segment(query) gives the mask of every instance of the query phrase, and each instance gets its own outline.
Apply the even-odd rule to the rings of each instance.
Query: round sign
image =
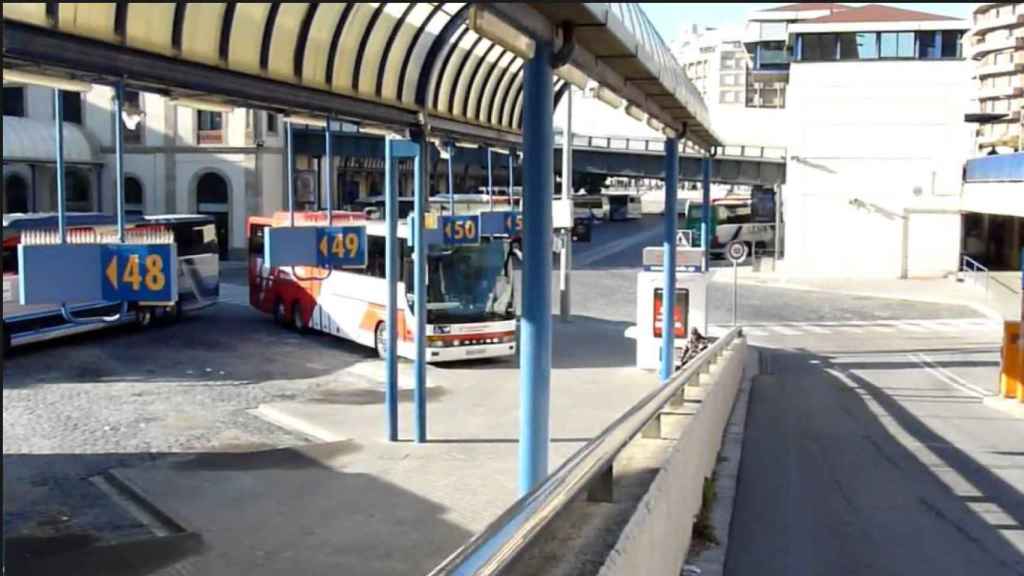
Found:
[[[733,262],[738,264],[743,262],[746,258],[748,254],[748,249],[746,243],[735,241],[729,244],[726,249],[727,258]]]

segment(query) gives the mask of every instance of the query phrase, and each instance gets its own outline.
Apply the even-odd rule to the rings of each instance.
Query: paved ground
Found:
[[[46,573],[38,559],[55,552],[80,552],[90,544],[120,542],[149,533],[146,527],[115,504],[89,479],[113,471],[202,535],[201,549],[168,542],[157,565],[170,564],[189,554],[193,573],[271,573],[347,567],[350,573],[414,573],[426,570],[483,525],[514,498],[517,379],[514,359],[434,368],[430,373],[431,445],[385,444],[380,365],[368,350],[325,336],[297,336],[247,307],[244,270],[236,266],[225,270],[223,304],[178,324],[141,331],[125,329],[19,350],[4,365],[5,535],[16,535],[21,573]],[[866,361],[845,356],[852,340],[869,362],[895,362],[893,374],[941,374],[921,385],[944,390],[945,381],[986,382],[994,359],[992,329],[969,308],[753,286],[741,288],[740,320],[754,325],[751,339],[781,356],[775,366],[800,366],[800,354],[831,363]],[[654,384],[632,369],[633,344],[621,334],[635,320],[635,275],[643,246],[658,243],[657,221],[649,220],[595,226],[593,244],[577,246],[572,323],[556,323],[552,461],[565,457]],[[809,468],[819,455],[802,455],[803,448],[838,437],[827,426],[847,409],[835,400],[817,417],[821,396],[858,399],[858,394],[831,390],[835,381],[814,382],[823,365],[806,360],[806,370],[779,392],[754,389],[749,429],[771,445],[744,450],[745,455],[764,450],[767,470],[757,470],[774,485],[772,459],[782,451]],[[271,424],[253,413],[259,406],[319,418],[333,441],[321,442]],[[730,318],[728,284],[715,283],[710,294],[712,323]],[[788,418],[797,421],[808,437],[795,447],[778,433]],[[750,561],[774,565],[757,554],[768,540],[751,528]],[[957,426],[988,430],[988,413],[978,413]],[[989,494],[1021,525],[1006,492]],[[408,393],[403,395],[403,437],[409,437]],[[985,465],[1013,471],[1013,460],[981,460]],[[991,452],[991,458],[1013,458],[1020,445]],[[744,497],[776,501],[777,496],[755,491]],[[144,569],[99,573],[152,574],[153,564]],[[870,552],[862,542],[837,549]],[[856,461],[867,469],[885,462]],[[815,567],[800,573],[839,572]],[[845,427],[852,443],[864,441]],[[781,535],[774,550],[785,550]]]
[[[982,405],[980,397],[996,392],[1000,325],[980,321],[940,330],[941,320],[890,325],[868,322],[842,330],[822,324],[833,333],[812,333],[794,328],[788,335],[765,328],[765,336],[751,336],[753,344],[761,344],[765,375],[757,380],[752,390],[726,573],[775,575],[846,574],[857,575],[1024,574],[1024,422]],[[889,332],[873,331],[883,325]]]

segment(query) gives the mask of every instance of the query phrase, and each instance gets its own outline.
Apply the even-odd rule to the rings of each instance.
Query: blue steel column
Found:
[[[398,332],[397,327],[397,286],[398,276],[397,259],[398,255],[397,236],[398,208],[394,161],[392,154],[390,139],[385,139],[385,184],[386,206],[385,214],[386,220],[386,281],[387,285],[385,362],[386,366],[386,402],[388,414],[388,440],[394,441],[398,440],[398,382],[397,359]]]
[[[493,212],[493,193],[494,195],[493,186],[492,161],[492,151],[489,146],[487,149],[487,179],[488,185],[489,207]]]
[[[702,158],[702,204],[701,227],[701,246],[704,250],[703,257],[703,271],[709,270],[710,254],[710,234],[711,212],[710,205],[711,201],[710,186],[711,158],[706,155]]]
[[[550,375],[551,357],[551,281],[553,165],[553,106],[551,46],[538,41],[533,58],[526,62],[524,80],[523,164],[524,168],[523,292],[520,349],[521,385],[521,424],[519,448],[519,490],[523,495],[541,483],[548,473]]]
[[[288,200],[287,202],[289,213],[289,226],[295,226],[294,209],[294,165],[293,142],[293,131],[291,122],[286,122],[286,171],[287,175],[286,182],[287,196]]]
[[[425,213],[425,193],[423,183],[423,174],[424,158],[427,151],[426,138],[419,143],[419,149],[414,161],[414,211],[415,215],[414,242],[414,283],[415,349],[414,383],[415,425],[415,439],[418,444],[427,441],[426,424],[427,420],[426,403],[426,286],[426,255],[428,248],[423,242],[423,233]]]
[[[668,137],[665,141],[665,213],[663,247],[664,282],[662,300],[662,354],[660,375],[662,382],[667,382],[674,371],[674,317],[676,274],[676,258],[675,241],[677,229],[677,195],[679,156],[678,149],[678,139]]]
[[[514,209],[514,205],[512,193],[514,182],[514,168],[513,164],[515,151],[513,148],[510,148],[508,158],[508,185],[509,209]]]
[[[114,128],[115,162],[115,190],[116,196],[115,200],[117,215],[116,214],[119,242],[125,242],[124,186],[123,136],[123,121],[122,117],[124,97],[124,81],[118,81],[115,90]]]
[[[54,89],[54,115],[56,146],[56,154],[58,221],[59,238],[61,243],[66,242],[65,209],[65,178],[64,155],[63,112],[62,91]]]
[[[448,191],[449,197],[449,215],[455,215],[454,184],[453,161],[454,151],[454,146],[448,142],[447,147],[448,156],[447,165]]]
[[[326,202],[326,208],[328,213],[327,220],[327,227],[333,226],[333,186],[334,182],[333,165],[332,140],[331,121],[328,116],[325,126],[325,170],[326,178],[325,189],[327,197]]]

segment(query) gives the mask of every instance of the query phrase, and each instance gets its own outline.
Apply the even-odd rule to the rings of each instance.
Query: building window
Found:
[[[802,46],[801,60],[806,61],[832,61],[836,59],[836,34],[808,34],[802,36],[801,42]]]
[[[878,58],[877,33],[872,33],[844,33],[839,35],[840,60],[865,60]]]
[[[941,58],[962,58],[962,53],[961,46],[962,32],[956,31],[941,31]]]
[[[278,117],[276,113],[266,112],[266,135],[278,135]]]
[[[224,140],[223,121],[223,113],[201,110],[197,112],[198,126],[198,142],[200,145],[213,144],[223,144]]]
[[[5,178],[4,183],[4,213],[25,213],[29,211],[28,190],[28,186],[24,178],[19,175],[10,175]]]
[[[61,96],[63,112],[63,121],[82,125],[82,96],[78,92],[62,91]]]
[[[882,32],[880,35],[880,54],[881,58],[914,58],[914,32]]]
[[[142,214],[144,211],[143,188],[140,180],[132,175],[125,178],[124,191],[125,212],[129,213]]]
[[[123,134],[124,142],[130,144],[141,144],[143,141],[143,133],[144,129],[142,121],[144,114],[142,108],[142,101],[140,92],[133,90],[125,90],[124,94],[123,113],[122,121],[124,126]]]
[[[3,87],[3,108],[2,112],[4,116],[25,117],[25,100],[23,87]]]

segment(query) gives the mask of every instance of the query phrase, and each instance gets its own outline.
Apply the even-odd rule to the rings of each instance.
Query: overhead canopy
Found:
[[[4,67],[40,66],[96,82],[125,76],[134,86],[186,97],[213,97],[242,105],[259,105],[284,111],[324,113],[390,125],[415,126],[424,122],[419,112],[427,112],[434,130],[475,135],[482,139],[518,142],[522,122],[523,60],[466,25],[471,6],[465,3],[279,3],[119,2],[99,3],[3,3]],[[684,121],[694,141],[713,145],[704,104],[638,6],[566,3],[554,7],[522,3],[505,5],[501,12],[576,24],[578,48],[572,62],[580,70],[678,131]],[[568,85],[555,77],[556,95]]]
[[[56,137],[53,124],[20,117],[3,116],[3,162],[55,163]],[[92,146],[80,127],[72,123],[64,122],[64,161],[69,164],[99,164],[94,157]]]

